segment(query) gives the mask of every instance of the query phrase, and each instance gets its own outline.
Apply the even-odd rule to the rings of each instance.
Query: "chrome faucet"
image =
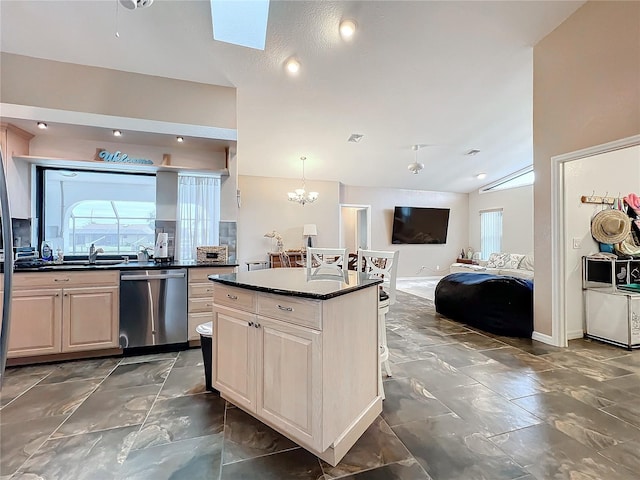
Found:
[[[104,253],[104,251],[101,247],[96,249],[94,244],[91,244],[89,251],[88,260],[89,264],[94,264],[96,263],[97,255],[100,253]]]

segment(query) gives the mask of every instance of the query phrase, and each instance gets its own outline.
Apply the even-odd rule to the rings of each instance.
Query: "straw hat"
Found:
[[[591,222],[591,232],[594,239],[600,243],[609,244],[615,244],[624,241],[629,233],[631,228],[630,219],[624,212],[614,209],[608,209],[597,213],[593,218]]]

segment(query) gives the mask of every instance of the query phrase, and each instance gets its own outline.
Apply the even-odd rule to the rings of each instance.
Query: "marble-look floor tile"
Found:
[[[615,445],[620,442],[640,438],[640,430],[610,415],[559,392],[549,392],[534,395],[514,400],[513,402],[543,419],[557,429],[588,447],[599,450]]]
[[[472,423],[478,432],[488,436],[510,431],[540,423],[541,420],[524,409],[495,393],[483,385],[475,384],[445,391],[436,394],[438,399],[458,416],[468,422]]]
[[[631,352],[625,356],[621,357],[611,358],[604,362],[610,365],[628,370],[636,374],[640,374],[640,350],[635,350],[637,351]]]
[[[467,333],[473,332],[467,327],[462,324],[447,320],[442,319],[439,324],[433,326],[429,326],[425,327],[425,330],[430,331],[434,334],[443,335],[447,335]]]
[[[629,441],[604,449],[598,453],[616,464],[625,466],[629,471],[637,474],[640,470],[640,438],[636,441]]]
[[[339,480],[432,480],[415,460],[411,459],[406,461],[387,465],[374,469],[343,477]]]
[[[300,447],[295,449],[242,461],[223,465],[222,470],[221,480],[281,480],[285,479],[292,480],[319,480],[323,474],[318,458]]]
[[[334,467],[325,462],[321,462],[322,468],[325,475],[323,480],[336,478],[366,470],[383,466],[390,463],[409,460],[412,456],[388,425],[382,418],[378,417],[348,452],[344,458]]]
[[[469,376],[493,391],[510,400],[516,398],[543,392],[548,390],[539,383],[530,375],[526,375],[521,372],[513,370],[500,363],[493,364],[474,366],[460,368],[460,371]]]
[[[474,365],[485,365],[498,363],[479,352],[475,351],[460,343],[451,343],[453,344],[438,345],[427,348],[430,353],[440,360],[447,363],[453,367],[458,368]]]
[[[24,474],[32,474],[44,479],[104,480],[117,478],[120,465],[124,462],[138,430],[138,426],[119,428],[49,440],[23,466],[19,471]]]
[[[452,415],[446,415],[425,420],[409,423],[393,427],[394,431],[424,469],[435,480],[473,480],[477,479],[510,480],[523,476],[527,473],[509,457],[463,419]]]
[[[223,463],[227,464],[288,450],[299,447],[295,443],[238,408],[228,408],[226,412],[226,418],[224,430],[224,447]]]
[[[177,357],[175,367],[199,367],[203,369],[204,362],[201,348],[192,348],[192,349],[181,351]]]
[[[601,381],[623,376],[634,372],[624,369],[599,361],[593,360],[570,351],[564,351],[544,355],[543,357],[550,362],[556,365],[571,369],[596,380]]]
[[[159,385],[149,385],[151,386],[134,387],[123,389],[103,391],[97,391],[90,395],[86,400],[54,434],[53,437],[57,437],[80,434],[94,431],[142,424],[155,400],[160,387]]]
[[[571,397],[595,408],[607,407],[619,403],[640,399],[633,394],[598,381],[568,369],[562,369],[553,371],[541,372],[530,376],[542,385],[548,390],[561,392]],[[532,394],[541,392],[532,392]]]
[[[133,449],[147,448],[153,446],[165,444],[186,439],[221,433],[224,427],[225,400],[216,395],[210,394],[201,394],[185,397],[176,397],[158,401],[154,404],[139,433],[134,444]]]
[[[505,347],[508,345],[499,340],[477,332],[473,331],[465,333],[455,334],[450,339],[474,350],[485,350]]]
[[[44,384],[38,384],[6,406],[0,412],[0,423],[4,424],[9,423],[23,422],[28,420],[50,416],[69,415],[94,391],[100,380],[96,379],[68,383]]]
[[[383,404],[383,409],[382,416],[389,425],[396,425],[413,421],[441,415],[452,412],[444,405],[431,393],[427,389],[419,380],[406,378],[398,378],[392,377],[383,384],[386,398]]]
[[[602,384],[608,387],[612,387],[640,397],[640,374],[633,374],[620,377],[602,382]]]
[[[41,375],[14,375],[4,379],[0,393],[0,407],[3,407],[15,399],[40,382],[45,377]]]
[[[219,480],[223,442],[222,433],[203,437],[194,438],[172,443],[139,450],[131,451],[119,472],[118,479],[127,480]]]
[[[634,401],[614,405],[601,410],[624,421],[636,427],[640,428],[640,400],[632,400]],[[638,430],[638,438],[640,438],[640,430]]]
[[[493,437],[489,439],[498,446],[539,480],[573,480],[577,479],[608,480],[637,480],[637,476],[629,475],[625,468],[617,465],[600,456],[596,451],[585,446],[547,424],[540,424]]]
[[[31,455],[35,453],[51,434],[67,417],[65,414],[60,416],[49,416],[16,423],[3,425],[0,431],[0,475],[5,476],[11,476]]]
[[[436,358],[431,357],[426,359],[407,362],[394,365],[393,374],[393,378],[409,378],[414,379],[424,385],[427,390],[433,393],[439,390],[443,390],[453,388],[464,385],[469,385],[477,382],[448,364]]]
[[[99,390],[103,391],[121,388],[158,384],[163,384],[173,364],[174,360],[166,360],[126,364],[117,366],[99,386]]]
[[[105,359],[86,360],[60,363],[55,366],[52,371],[41,383],[44,384],[49,384],[91,379],[103,379],[116,367],[120,360],[115,358],[103,358]]]
[[[203,366],[179,367],[174,366],[168,376],[163,386],[159,396],[161,399],[179,396],[199,394],[206,392],[205,375]]]
[[[509,337],[492,335],[495,339],[533,355],[541,355],[560,351],[564,350],[562,348],[549,345],[530,338]]]
[[[158,353],[138,355],[134,355],[122,358],[119,365],[124,365],[134,363],[148,362],[162,360],[175,360],[178,356],[179,352],[165,352],[163,353]]]
[[[630,355],[632,354],[625,349],[600,341],[582,338],[568,341],[568,350],[585,357],[595,360],[605,360]]]
[[[541,356],[535,356],[513,347],[506,347],[504,348],[482,351],[482,354],[503,364],[512,369],[524,372],[529,371],[542,371],[556,369],[557,366],[547,361]]]

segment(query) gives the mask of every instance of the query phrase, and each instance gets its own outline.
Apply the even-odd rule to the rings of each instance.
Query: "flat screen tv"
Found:
[[[446,242],[450,209],[417,207],[396,206],[394,212],[392,235],[392,244],[445,244]]]

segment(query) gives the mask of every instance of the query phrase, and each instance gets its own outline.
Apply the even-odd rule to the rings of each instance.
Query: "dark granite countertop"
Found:
[[[323,274],[315,276],[312,272],[316,269],[296,268],[273,268],[253,271],[244,271],[233,274],[212,275],[208,276],[211,281],[247,289],[284,295],[325,300],[383,283],[381,278],[370,277],[366,274],[348,270],[346,277]]]
[[[157,264],[152,261],[148,262],[139,262],[135,261],[114,263],[101,263],[98,259],[98,263],[89,265],[72,263],[57,264],[53,263],[41,266],[22,267],[18,263],[14,269],[15,272],[36,272],[59,271],[81,271],[104,270],[133,270],[170,269],[199,267],[219,268],[222,267],[237,267],[238,263],[226,263],[206,264],[198,263],[194,261],[175,261],[168,264]],[[2,265],[0,265],[0,271],[2,271]]]

